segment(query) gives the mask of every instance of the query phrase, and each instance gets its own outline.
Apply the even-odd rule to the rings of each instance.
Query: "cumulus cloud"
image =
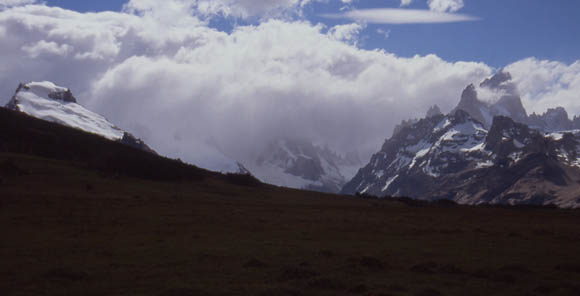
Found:
[[[427,4],[428,4],[430,10],[436,11],[439,12],[455,12],[459,10],[464,7],[464,3],[463,0],[428,0]]]
[[[574,115],[580,115],[580,60],[568,65],[560,62],[529,58],[514,63],[506,67],[506,71],[511,73],[514,81],[518,87],[524,103],[529,112],[543,113],[546,109],[561,106],[567,109],[568,113]]]
[[[133,13],[137,12],[142,15],[151,15],[166,20],[171,20],[172,16],[180,15],[180,20],[185,15],[195,14],[204,19],[209,19],[218,16],[246,19],[251,18],[265,18],[285,16],[300,15],[304,7],[313,2],[326,1],[324,0],[174,0],[168,1],[146,0],[130,0],[124,7],[125,11]]]
[[[437,104],[446,112],[455,106],[464,87],[470,83],[477,83],[494,71],[485,64],[470,62],[447,62],[434,55],[403,58],[381,50],[368,51],[352,45],[362,26],[356,23],[328,29],[308,22],[269,19],[254,25],[236,27],[230,34],[209,28],[196,12],[185,13],[177,7],[197,8],[179,0],[161,7],[156,6],[155,2],[129,2],[124,12],[80,13],[38,5],[11,8],[0,12],[0,53],[4,58],[0,73],[0,93],[4,104],[9,99],[18,83],[33,80],[49,80],[72,89],[82,104],[104,115],[122,128],[134,133],[163,154],[210,167],[212,162],[221,162],[215,151],[244,162],[251,162],[270,140],[280,137],[306,137],[342,152],[357,149],[364,158],[376,151],[395,125],[403,119],[422,116],[429,106]],[[546,81],[541,73],[550,69],[551,73],[563,73],[558,80],[564,89],[578,86],[578,64],[552,66],[549,62],[529,60],[511,65],[508,69],[529,94],[537,81]],[[572,95],[572,91],[556,91],[551,94],[530,95],[526,102],[538,102],[551,96]],[[528,81],[523,74],[531,68],[538,73],[535,81]]]
[[[268,20],[256,26],[239,26],[230,34],[210,29],[194,16],[175,13],[177,17],[169,18],[170,10],[158,12],[154,6],[134,6],[132,12],[83,14],[56,8],[40,6],[17,7],[0,13],[0,27],[7,28],[0,50],[7,62],[0,73],[0,88],[6,101],[19,81],[52,80],[73,90],[82,103],[101,113],[120,126],[142,137],[161,153],[196,163],[213,159],[204,147],[216,147],[230,157],[247,162],[271,140],[277,137],[306,137],[329,145],[342,152],[358,149],[364,157],[375,151],[400,120],[423,114],[429,105],[437,103],[443,108],[451,109],[456,102],[463,87],[490,74],[492,70],[484,64],[464,62],[449,63],[433,55],[403,58],[381,51],[366,51],[350,45],[363,26],[354,24],[331,28],[327,33],[323,26],[297,21]],[[41,54],[53,54],[52,59],[43,59]],[[185,25],[179,26],[169,20]]]
[[[338,14],[325,14],[321,16],[329,18],[341,18],[378,24],[409,24],[432,23],[446,23],[472,21],[478,20],[479,18],[462,14],[450,13],[439,11],[422,10],[412,9],[384,8],[386,9],[369,9],[353,10]]]
[[[53,42],[48,42],[44,40],[40,40],[40,41],[34,44],[22,46],[22,50],[27,53],[30,58],[37,58],[42,56],[46,56],[50,57],[55,55],[58,56],[66,56],[73,49],[67,44],[60,44]]]
[[[0,0],[0,9],[9,7],[18,6],[36,3],[38,1],[36,0]]]
[[[361,32],[365,27],[364,25],[356,23],[350,23],[352,24],[337,25],[329,29],[327,34],[333,39],[339,41],[350,43],[356,45],[358,39]]]

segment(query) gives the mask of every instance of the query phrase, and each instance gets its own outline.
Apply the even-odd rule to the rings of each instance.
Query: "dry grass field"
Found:
[[[549,209],[478,208],[455,206],[412,207],[401,203],[366,200],[265,186],[243,187],[212,179],[196,182],[148,181],[131,177],[105,175],[64,162],[24,155],[2,154],[0,160],[4,175],[0,189],[0,290],[3,295],[434,295],[580,295],[580,212]]]

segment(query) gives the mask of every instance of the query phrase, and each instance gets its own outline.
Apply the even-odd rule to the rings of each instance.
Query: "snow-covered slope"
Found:
[[[118,141],[126,145],[152,153],[156,153],[139,139],[115,126],[104,117],[83,107],[79,104],[69,89],[58,86],[51,82],[45,81],[43,82],[32,82],[25,84],[20,83],[12,99],[5,105],[9,109],[21,112],[37,118],[61,124],[70,127],[101,136],[114,141]]]
[[[312,142],[304,139],[286,139],[272,142],[261,154],[256,161],[248,166],[249,170],[258,178],[265,182],[281,186],[293,188],[315,190],[327,192],[338,192],[346,182],[355,175],[357,171],[361,166],[361,162],[355,157],[344,157],[337,154],[327,148],[322,148],[312,144]]]
[[[21,84],[13,98],[8,105],[11,109],[20,111],[37,118],[55,122],[91,133],[100,135],[111,140],[120,140],[124,137],[124,132],[106,120],[103,116],[88,110],[76,102],[69,89],[57,86],[51,82],[43,81],[45,82],[33,82],[25,84]]]

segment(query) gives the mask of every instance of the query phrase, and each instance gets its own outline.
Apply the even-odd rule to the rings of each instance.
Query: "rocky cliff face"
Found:
[[[511,74],[501,71],[494,76],[483,81],[478,88],[472,84],[467,87],[463,92],[459,103],[455,110],[463,110],[469,113],[475,119],[482,123],[486,129],[490,127],[495,116],[504,116],[512,118],[515,122],[527,123],[527,115],[515,86],[511,81]],[[490,97],[487,101],[481,99],[478,93],[478,91],[487,93]]]
[[[580,162],[578,158],[580,151],[580,131],[568,129],[574,125],[562,108],[552,109],[540,116],[527,116],[515,89],[509,82],[510,74],[501,72],[481,83],[480,87],[491,88],[502,91],[500,98],[492,104],[478,99],[477,88],[473,85],[468,86],[463,93],[459,104],[449,115],[434,115],[405,126],[386,141],[379,152],[372,156],[370,163],[360,170],[354,178],[344,186],[342,192],[348,194],[362,193],[380,197],[389,196],[405,196],[420,199],[448,199],[467,204],[496,203],[521,204],[554,204],[564,207],[580,207]],[[528,126],[528,122],[537,122],[535,126]]]

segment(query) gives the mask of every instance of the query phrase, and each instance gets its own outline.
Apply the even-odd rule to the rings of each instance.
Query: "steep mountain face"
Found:
[[[69,89],[58,86],[51,82],[32,82],[25,84],[19,84],[15,94],[6,106],[6,108],[24,113],[37,118],[82,130],[86,132],[99,135],[113,141],[118,141],[125,144],[148,152],[155,153],[152,149],[139,139],[115,126],[102,116],[87,109],[80,105]]]
[[[580,160],[580,130],[569,130],[573,125],[562,108],[552,109],[540,116],[527,116],[519,98],[513,94],[518,92],[509,83],[509,74],[501,72],[495,76],[484,81],[480,87],[501,88],[504,93],[493,105],[478,99],[476,86],[470,84],[463,93],[460,103],[450,114],[427,117],[402,128],[384,143],[380,151],[372,156],[370,163],[360,170],[354,178],[344,186],[342,192],[346,194],[363,193],[380,197],[389,196],[406,196],[419,199],[449,199],[466,204],[497,203],[520,204],[554,204],[564,207],[580,207]],[[525,124],[533,120],[542,128],[531,127]]]
[[[254,163],[248,166],[250,171],[257,177],[264,182],[287,187],[320,191],[327,192],[339,192],[342,187],[356,172],[360,168],[362,164],[358,158],[353,155],[341,156],[327,148],[323,148],[312,144],[311,141],[304,139],[287,139],[272,142],[260,155]]]
[[[467,87],[463,92],[459,103],[455,110],[462,110],[466,111],[475,119],[482,123],[485,128],[489,128],[495,116],[504,116],[509,117],[518,122],[523,123],[527,123],[527,115],[515,86],[511,81],[511,74],[501,71],[494,76],[483,81],[479,86],[481,91],[485,91],[492,96],[491,101],[487,101],[481,100],[478,96],[477,88],[472,84]]]

